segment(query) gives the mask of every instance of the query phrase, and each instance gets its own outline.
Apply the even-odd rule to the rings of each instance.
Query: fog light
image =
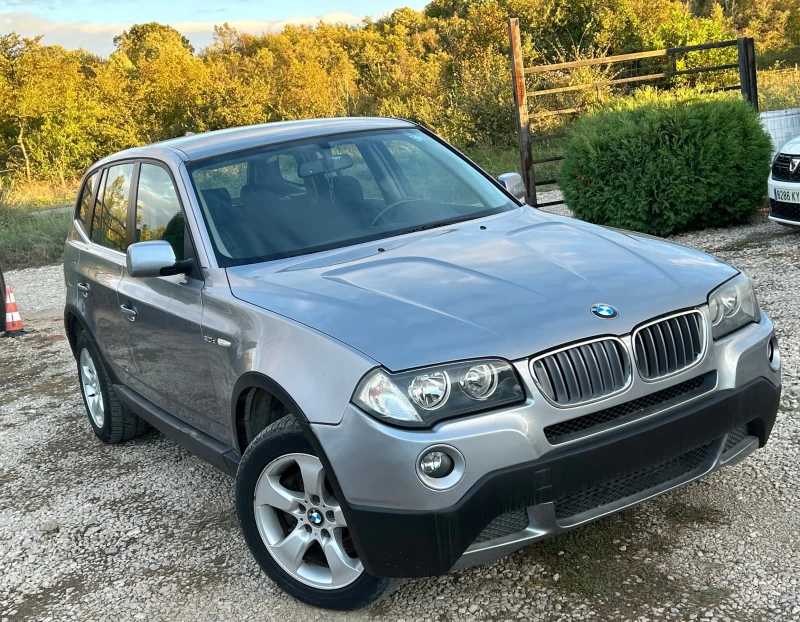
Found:
[[[429,477],[437,479],[447,476],[453,469],[453,460],[448,454],[442,451],[430,451],[422,456],[419,463],[419,467],[423,474]]]

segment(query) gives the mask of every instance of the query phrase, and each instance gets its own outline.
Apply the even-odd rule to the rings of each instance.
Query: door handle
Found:
[[[121,311],[126,315],[128,320],[132,322],[137,318],[138,313],[135,307],[127,303],[120,306]]]
[[[78,291],[79,290],[83,293],[84,297],[87,297],[90,290],[90,286],[89,283],[79,282],[77,284]]]

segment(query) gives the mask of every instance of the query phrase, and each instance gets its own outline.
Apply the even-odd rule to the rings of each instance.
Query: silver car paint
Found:
[[[341,424],[336,427],[317,425],[312,426],[336,471],[340,486],[351,503],[371,506],[427,510],[448,507],[457,502],[469,488],[487,472],[538,459],[556,448],[545,439],[543,429],[547,426],[629,401],[679,383],[712,370],[717,369],[717,384],[714,391],[740,387],[761,375],[780,386],[780,372],[771,371],[766,356],[767,343],[774,333],[772,322],[763,312],[760,323],[750,325],[712,344],[698,366],[660,382],[646,384],[635,371],[631,387],[626,391],[602,402],[570,408],[558,408],[549,404],[536,387],[526,359],[514,362],[529,397],[525,404],[503,410],[445,422],[425,431],[405,430],[386,425],[367,415],[354,406],[349,406]],[[416,459],[425,449],[434,444],[450,444],[463,454],[466,464],[465,475],[459,483],[447,491],[433,491],[421,483],[416,472]],[[631,352],[630,336],[620,335]],[[392,473],[391,486],[386,486],[386,473]],[[360,448],[355,456],[352,450],[353,445]],[[367,465],[381,465],[373,469]]]
[[[541,430],[545,425],[599,408],[597,404],[566,411],[549,406],[535,388],[526,362],[532,354],[572,341],[610,333],[626,337],[637,324],[670,311],[704,305],[709,291],[737,273],[734,269],[702,253],[652,238],[628,235],[525,208],[462,225],[296,258],[226,270],[218,267],[185,164],[190,157],[237,145],[235,131],[219,144],[196,137],[125,152],[103,162],[132,157],[157,159],[169,167],[176,181],[197,252],[202,283],[178,298],[178,306],[192,304],[190,315],[201,331],[188,330],[180,355],[169,360],[179,368],[190,355],[206,361],[215,394],[205,394],[205,410],[194,403],[197,387],[176,377],[174,400],[191,407],[177,416],[236,448],[231,411],[235,382],[249,371],[267,375],[291,396],[311,423],[350,502],[394,507],[435,508],[451,504],[481,475],[492,468],[532,460],[550,450]],[[530,397],[525,404],[502,411],[445,422],[431,430],[411,431],[390,427],[365,415],[349,403],[358,379],[379,364],[398,369],[479,356],[500,356],[514,361]],[[716,367],[719,391],[764,375],[779,385],[779,374],[769,370],[764,351],[774,329],[765,314],[759,322],[715,343],[693,374]],[[67,271],[76,263],[75,281],[88,274],[110,288],[124,280],[124,295],[133,294],[144,305],[166,304],[161,285],[173,277],[153,279],[159,286],[128,282],[123,254],[113,258],[74,230],[67,243]],[[436,493],[422,485],[413,468],[419,452],[430,444],[444,442],[456,446],[466,457],[465,479],[451,490]],[[92,329],[111,334],[112,344],[127,330],[116,300],[108,299],[98,311],[77,293],[73,282],[66,293]],[[130,349],[109,353],[118,368],[135,358],[137,368],[158,364],[166,349],[156,341],[135,355]],[[628,391],[609,400],[604,407],[680,382],[688,377],[682,374],[647,386],[637,376]],[[620,317],[612,321],[592,317],[588,308],[599,301],[619,307]],[[247,141],[266,143],[263,133],[248,129]],[[400,122],[383,122],[375,127],[402,126]],[[392,486],[386,486],[386,473],[392,473]],[[310,123],[303,132],[319,131]]]
[[[650,238],[637,237],[523,207],[509,212],[449,227],[314,255],[228,269],[231,288],[236,297],[302,322],[350,345],[394,371],[470,358],[497,357],[515,360],[558,345],[602,334],[625,334],[644,321],[668,312],[706,303],[710,289],[738,273],[732,267],[697,251]],[[599,302],[612,304],[620,313],[613,322],[590,315],[589,308]]]

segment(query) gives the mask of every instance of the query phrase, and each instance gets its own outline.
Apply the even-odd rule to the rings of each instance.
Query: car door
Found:
[[[117,290],[126,262],[127,219],[129,196],[135,168],[133,161],[112,165],[104,170],[95,197],[90,232],[90,242],[83,244],[77,258],[77,268],[74,274],[78,309],[96,343],[101,355],[119,380],[126,384],[132,370],[131,352],[128,346],[125,321],[120,311]]]
[[[137,371],[129,386],[163,410],[206,432],[214,433],[213,422],[218,410],[201,330],[203,282],[195,263],[195,271],[189,274],[159,277],[131,277],[124,270],[119,288],[119,302],[128,319],[125,323]],[[140,164],[133,204],[136,208],[131,223],[134,242],[165,240],[171,244],[177,259],[191,258],[194,252],[178,193],[172,176],[166,167],[152,160]]]

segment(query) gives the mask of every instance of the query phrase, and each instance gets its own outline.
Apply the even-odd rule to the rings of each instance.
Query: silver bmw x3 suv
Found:
[[[111,443],[134,438],[151,425],[236,478],[236,507],[244,538],[264,571],[287,592],[313,605],[346,609],[367,605],[386,593],[399,578],[431,576],[501,557],[525,545],[628,507],[742,459],[766,443],[774,422],[781,389],[779,350],[771,321],[760,309],[747,276],[708,255],[652,237],[613,230],[534,210],[521,202],[518,174],[494,179],[430,132],[412,123],[395,119],[351,118],[278,123],[193,135],[116,154],[91,166],[83,182],[65,252],[65,328],[75,356],[89,422],[100,439]]]

